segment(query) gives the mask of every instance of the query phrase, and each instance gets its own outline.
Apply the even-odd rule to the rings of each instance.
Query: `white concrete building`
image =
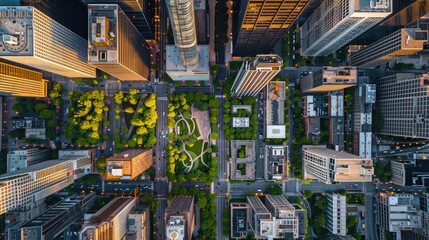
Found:
[[[342,236],[346,236],[347,232],[347,226],[346,222],[347,218],[347,211],[346,196],[334,193],[332,194],[327,194],[328,207],[327,210],[327,229],[333,234]]]
[[[26,168],[27,167],[34,164],[41,162],[41,161],[49,159],[50,153],[47,149],[30,148],[28,149],[20,149],[12,151],[7,154],[7,172],[11,172]]]
[[[319,145],[302,145],[303,165],[303,171],[304,179],[316,179],[327,184],[331,184],[337,182],[371,182],[374,171],[372,159],[364,158],[344,152],[338,152],[334,150],[325,148],[327,146]]]
[[[392,13],[392,0],[383,0],[379,1],[367,0],[325,0],[313,13],[307,20],[302,27],[301,32],[301,56],[325,56],[336,51],[381,21],[386,17]]]

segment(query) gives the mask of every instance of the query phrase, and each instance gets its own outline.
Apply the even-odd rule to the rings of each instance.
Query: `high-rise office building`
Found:
[[[82,38],[87,39],[87,35],[88,33],[86,25],[87,21],[87,10],[83,3],[78,0],[70,0],[66,1],[62,0],[14,0],[10,1],[0,1],[0,6],[29,6],[33,7],[37,9],[57,22],[77,34]],[[19,4],[11,4],[11,2],[16,2]],[[6,4],[2,3],[6,2]]]
[[[48,81],[43,78],[42,73],[23,68],[0,62],[0,76],[1,80],[0,87],[0,95],[8,95],[24,97],[46,97],[48,89]]]
[[[248,196],[247,199],[247,203],[249,204],[250,208],[249,224],[254,233],[256,238],[259,238],[264,237],[260,234],[265,233],[263,234],[267,233],[266,230],[263,233],[262,229],[262,226],[265,225],[272,233],[273,227],[270,227],[270,222],[272,222],[272,216],[271,214],[258,196]]]
[[[321,4],[307,20],[302,27],[301,32],[301,55],[306,56],[324,56],[334,52],[342,47],[381,21],[390,14],[392,13],[392,0],[375,1],[369,0],[326,0]]]
[[[118,5],[114,4],[90,4],[88,7],[88,21],[89,27],[88,42],[89,46],[88,53],[88,61],[93,65],[107,73],[121,80],[147,80],[149,76],[149,50],[145,45],[143,36],[138,31]]]
[[[20,210],[24,211],[30,209],[35,203],[68,186],[74,182],[76,175],[84,173],[88,173],[90,168],[89,164],[90,160],[87,158],[78,158],[76,159],[50,160],[35,164],[23,169],[6,174],[0,175],[0,214],[14,210]]]
[[[275,0],[271,1],[247,0],[242,0],[237,4],[239,5],[236,10],[238,11],[236,21],[234,21],[233,30],[235,34],[233,53],[234,56],[254,56],[258,54],[267,54],[271,52],[279,41],[286,33],[288,29],[297,19],[309,1],[310,0]]]
[[[164,212],[164,220],[166,223],[166,235],[167,239],[176,240],[174,239],[192,240],[192,233],[195,226],[195,222],[194,205],[194,196],[175,196]]]
[[[372,159],[363,158],[344,152],[338,152],[332,149],[328,149],[324,146],[309,145],[302,147],[303,161],[303,167],[304,179],[316,179],[327,184],[331,184],[337,182],[371,182],[374,171]]]
[[[346,196],[334,193],[329,193],[331,194],[327,194],[328,207],[326,211],[327,211],[327,229],[333,234],[343,236],[347,235],[347,227],[346,223],[347,217],[347,211]]]
[[[191,70],[197,67],[199,62],[199,56],[197,48],[197,41],[195,21],[194,10],[194,0],[167,0],[166,2],[174,39],[175,43],[181,62],[187,69]]]
[[[351,87],[356,85],[358,76],[358,72],[356,67],[344,67],[323,67],[322,69],[305,76],[299,80],[302,92],[305,93],[321,92],[336,91]]]
[[[421,213],[416,207],[417,204],[414,204],[414,196],[411,194],[393,194],[381,192],[377,194],[376,201],[376,211],[375,220],[377,227],[377,231],[379,234],[379,239],[387,239],[387,234],[395,234],[400,236],[402,231],[411,231],[417,229],[421,229],[422,224],[422,220]]]
[[[277,55],[273,54],[261,55],[256,56],[255,60],[251,61],[245,61],[242,65],[236,77],[231,90],[231,95],[235,97],[243,97],[256,96],[281,70],[283,64],[283,60]]]
[[[114,199],[94,214],[86,221],[81,230],[79,234],[79,239],[86,240],[110,240],[123,239],[128,231],[128,215],[136,205],[136,198],[127,198],[122,197]]]
[[[0,27],[1,35],[0,58],[39,69],[68,77],[95,77],[95,68],[87,63],[87,44],[85,40],[75,33],[68,29],[33,7],[0,7]]]
[[[378,79],[377,104],[377,108],[384,119],[384,124],[382,128],[378,130],[380,134],[386,135],[407,137],[416,138],[429,138],[429,114],[429,74],[418,75],[411,73],[397,73],[397,74],[380,78]]]
[[[32,239],[36,240],[47,239],[54,239],[61,234],[76,221],[80,220],[84,217],[84,213],[90,209],[94,204],[96,199],[96,194],[94,193],[84,195],[74,195],[56,204],[40,215],[20,227],[7,229],[8,239],[18,239],[27,240]]]
[[[386,62],[402,57],[415,54],[416,53],[423,50],[424,46],[428,39],[428,31],[415,28],[403,28],[371,44],[359,51],[351,54],[351,65],[361,67],[376,67]]]
[[[143,1],[141,0],[81,0],[87,4],[104,4],[102,5],[111,4],[118,4],[120,8],[127,16],[144,38],[146,40],[150,40],[154,39],[154,11],[156,11],[154,4],[156,0]]]
[[[122,152],[106,159],[107,163],[106,170],[106,179],[110,180],[133,179],[144,172],[147,169],[152,166],[153,160],[152,149],[144,150],[138,149],[140,150],[135,149]]]
[[[7,154],[7,172],[11,172],[26,168],[27,167],[34,164],[38,163],[44,160],[47,160],[50,155],[50,151],[46,149],[30,148],[26,149],[20,149],[12,151]]]
[[[150,212],[148,207],[143,207],[145,208],[140,208],[132,210],[129,214],[128,219],[128,229],[127,236],[132,236],[132,239],[139,240],[150,240],[150,220],[149,222],[150,216]]]

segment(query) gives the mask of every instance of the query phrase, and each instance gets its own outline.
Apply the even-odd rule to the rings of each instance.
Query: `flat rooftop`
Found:
[[[135,200],[134,198],[128,198],[120,197],[114,199],[93,215],[92,216],[89,220],[87,225],[94,225],[96,226],[102,223],[107,221],[108,222],[112,220],[118,213],[120,211]]]
[[[89,57],[89,62],[94,63],[118,63],[117,38],[118,34],[117,30],[118,18],[118,11],[121,9],[115,4],[89,4],[88,7],[89,30],[89,34],[88,39],[90,47],[88,51]]]
[[[33,28],[33,7],[22,6],[10,7],[0,6],[0,40],[2,44],[0,44],[0,56],[33,56],[34,47],[33,40],[34,35]]]
[[[107,161],[114,161],[123,160],[125,161],[135,157],[146,152],[147,151],[152,151],[149,149],[150,150],[138,149],[132,149],[120,153],[114,154],[114,156],[107,158]]]
[[[392,2],[396,0],[355,0],[354,3],[354,8],[356,12],[392,12]]]
[[[166,71],[174,81],[181,80],[205,80],[210,71],[209,62],[209,52],[208,45],[198,45],[197,49],[199,56],[199,62],[197,67],[191,70],[187,70],[187,68],[181,63],[179,54],[177,49],[175,45],[166,45]],[[179,73],[174,73],[175,72],[180,72],[181,76]],[[170,74],[169,72],[174,72]]]
[[[165,212],[166,213],[177,213],[188,212],[192,209],[194,201],[194,197],[192,196],[177,196],[173,198],[173,199],[166,209]]]

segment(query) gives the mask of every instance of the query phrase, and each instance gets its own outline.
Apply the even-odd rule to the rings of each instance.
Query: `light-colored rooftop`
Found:
[[[267,138],[276,139],[281,139],[286,138],[286,126],[284,125],[268,125],[267,128]]]
[[[169,76],[175,81],[184,81],[188,80],[193,81],[205,81],[209,80],[209,74],[210,70],[209,63],[209,52],[208,45],[198,45],[197,49],[199,56],[199,62],[197,67],[191,70],[187,70],[187,69],[181,62],[180,58],[179,53],[175,45],[166,45],[166,71]]]

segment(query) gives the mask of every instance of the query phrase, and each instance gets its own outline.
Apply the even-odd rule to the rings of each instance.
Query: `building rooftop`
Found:
[[[171,202],[168,206],[165,211],[165,213],[180,213],[187,212],[191,211],[192,208],[194,203],[194,197],[192,196],[175,196]]]
[[[209,74],[210,70],[209,63],[209,52],[208,45],[198,45],[197,50],[199,55],[199,59],[198,66],[192,70],[188,70],[182,63],[180,59],[179,53],[175,45],[166,45],[166,70],[169,75],[172,79],[176,81],[187,80],[209,80]]]
[[[269,181],[272,180],[283,180],[287,178],[288,168],[288,147],[279,145],[266,145],[265,163],[265,168],[264,172],[265,176],[265,180]]]
[[[354,3],[354,10],[357,12],[369,13],[370,12],[391,12],[392,10],[392,0],[355,0]]]
[[[122,11],[117,4],[89,4],[88,7],[88,17],[90,22],[89,31],[89,62],[94,63],[118,63],[117,35],[118,36],[117,28],[118,18],[118,11]]]
[[[249,118],[247,117],[233,117],[232,120],[232,126],[235,128],[248,128],[250,125]]]
[[[259,197],[255,196],[248,196],[246,197],[248,204],[252,207],[256,214],[257,213],[266,213],[270,214],[270,213]]]
[[[88,225],[94,225],[96,226],[104,222],[109,222],[114,218],[115,218],[119,211],[120,212],[124,208],[135,200],[134,198],[130,198],[118,197],[120,198],[115,198],[101,209],[94,214],[88,221]]]
[[[251,62],[249,66],[251,70],[255,70],[261,68],[268,68],[272,70],[280,70],[281,66],[283,65],[283,61],[278,55],[274,54],[258,54],[253,62]]]
[[[0,12],[2,20],[0,23],[1,42],[0,49],[0,56],[32,56],[34,51],[33,46],[33,34],[34,36],[33,27],[33,7],[26,7],[22,6],[12,7],[6,7],[0,6]],[[38,11],[35,8],[34,11]]]
[[[32,165],[31,165],[23,169],[22,169],[12,172],[0,175],[0,182],[4,180],[4,179],[8,179],[11,177],[18,177],[18,175],[24,175],[31,172],[43,170],[52,166],[63,163],[66,161],[56,160],[48,160]]]
[[[268,124],[267,129],[266,137],[270,139],[282,139],[286,138],[286,126],[284,125],[269,125]]]
[[[126,161],[130,160],[130,159],[135,157],[149,150],[139,149],[132,149],[119,153],[115,154],[111,157],[107,158],[107,161],[113,160],[116,161],[122,161],[120,160]]]
[[[286,82],[278,81],[271,81],[267,86],[268,98],[269,100],[274,101],[274,100],[279,101],[284,101],[286,97],[285,90],[286,86]]]

